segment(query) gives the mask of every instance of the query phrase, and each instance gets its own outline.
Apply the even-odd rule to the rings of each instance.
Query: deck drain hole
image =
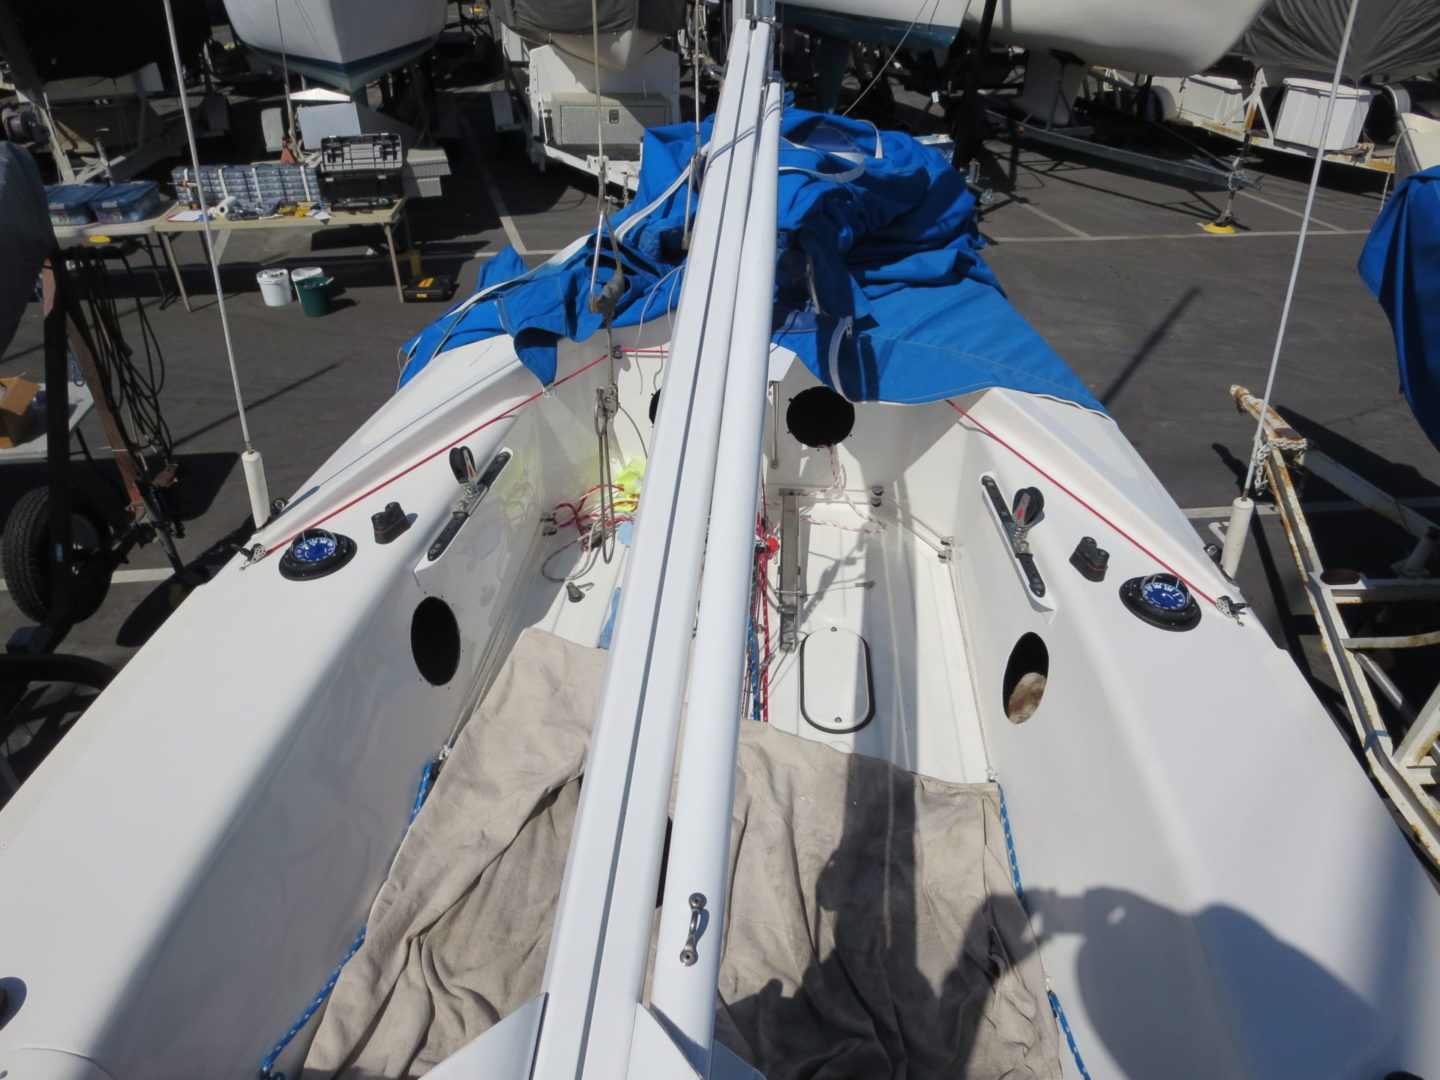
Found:
[[[1002,699],[1007,717],[1015,724],[1023,723],[1034,715],[1045,692],[1048,675],[1048,650],[1042,639],[1034,633],[1025,633],[1012,649],[1005,671],[1002,687]]]
[[[412,617],[411,632],[412,654],[420,674],[430,683],[437,686],[447,684],[458,670],[461,648],[460,632],[454,614],[445,602],[435,597],[427,597],[417,606]]]

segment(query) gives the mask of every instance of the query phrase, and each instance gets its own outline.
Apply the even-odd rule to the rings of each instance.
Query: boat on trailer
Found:
[[[428,51],[444,28],[447,8],[445,0],[407,0],[403,4],[370,0],[288,0],[283,4],[268,0],[225,0],[225,10],[235,34],[244,44],[269,63],[352,94],[390,72],[409,64]]]
[[[908,1075],[1343,1078],[1434,1073],[1440,896],[1292,662],[1270,640],[1116,424],[1006,301],[982,259],[964,180],[925,146],[858,122],[788,110],[770,73],[772,23],[742,16],[703,161],[692,155],[692,128],[650,133],[638,199],[539,270],[491,259],[482,288],[406,347],[403,387],[158,631],[0,814],[2,1070],[42,1078],[325,1075],[670,1076]]]
[[[1155,118],[1226,136],[1256,149],[1309,157],[1319,150],[1329,162],[1395,174],[1396,182],[1440,163],[1440,18],[1429,0],[1394,0],[1356,4],[1347,30],[1350,4],[1302,4],[1271,0],[1219,64],[1179,78],[1170,72],[1144,82]],[[1336,51],[1345,42],[1344,63],[1336,82]]]

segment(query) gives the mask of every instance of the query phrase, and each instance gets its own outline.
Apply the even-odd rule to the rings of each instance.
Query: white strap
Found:
[[[828,353],[828,370],[832,386],[836,393],[849,400],[842,386],[839,364],[841,343],[852,334],[853,319],[849,316],[844,316],[838,321],[830,341]]]

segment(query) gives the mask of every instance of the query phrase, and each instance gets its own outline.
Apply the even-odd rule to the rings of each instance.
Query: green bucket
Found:
[[[333,311],[329,289],[333,281],[333,277],[316,276],[301,279],[294,283],[305,315],[309,317],[321,317]]]

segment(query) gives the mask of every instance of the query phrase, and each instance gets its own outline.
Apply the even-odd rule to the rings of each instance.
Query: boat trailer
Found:
[[[1419,648],[1440,644],[1440,628],[1426,632],[1385,636],[1352,632],[1345,619],[1345,607],[1440,601],[1440,580],[1427,569],[1440,539],[1440,526],[1319,450],[1243,386],[1229,388],[1239,408],[1259,420],[1264,408],[1263,476],[1272,493],[1325,651],[1333,668],[1359,752],[1372,775],[1433,866],[1440,866],[1440,682],[1417,708],[1377,660],[1377,651]],[[1324,567],[1300,498],[1295,470],[1320,479],[1405,532],[1415,541],[1410,554],[1392,567],[1393,577],[1371,577],[1352,570]]]

